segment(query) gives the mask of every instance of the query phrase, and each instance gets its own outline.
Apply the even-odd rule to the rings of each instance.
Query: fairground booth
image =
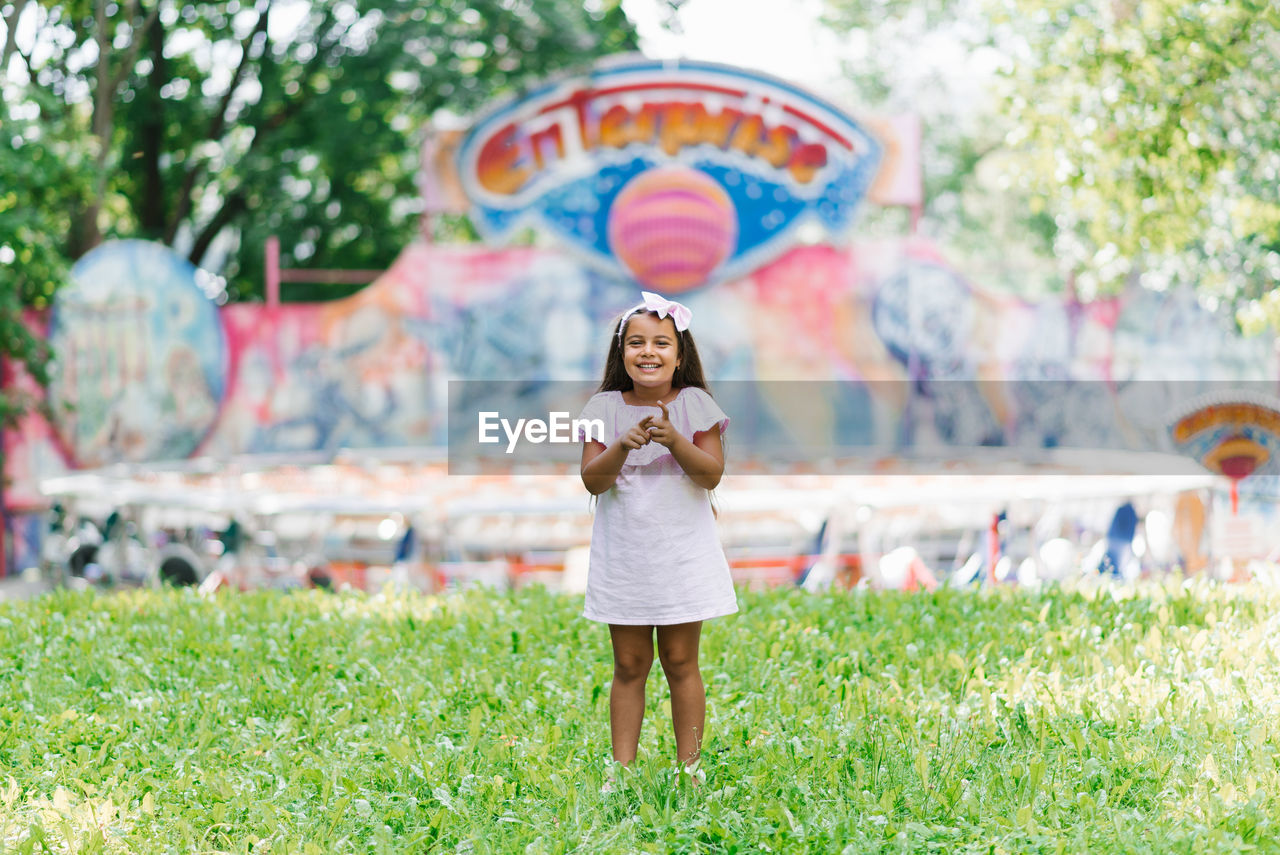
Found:
[[[859,212],[871,206],[903,206],[915,224],[922,209],[921,123],[912,116],[860,116],[783,80],[726,65],[621,56],[490,107],[464,129],[431,133],[422,155],[426,216],[464,212],[485,240],[476,245],[413,244],[353,297],[321,303],[281,304],[278,283],[318,273],[281,269],[269,249],[267,302],[220,305],[208,295],[209,277],[164,246],[129,240],[106,242],[79,260],[49,315],[33,318],[56,353],[49,422],[33,413],[4,438],[4,570],[11,574],[39,567],[65,578],[277,586],[322,581],[373,588],[388,582],[426,589],[478,581],[580,588],[591,517],[573,443],[481,431],[485,412],[516,421],[577,414],[598,383],[613,321],[647,290],[687,304],[712,393],[733,420],[725,436],[728,475],[716,492],[722,538],[741,582],[870,581],[893,585],[954,578],[1033,582],[1089,570],[1119,506],[1133,505],[1142,519],[1132,572],[1267,565],[1280,532],[1271,498],[1279,422],[1275,340],[1240,338],[1227,318],[1200,307],[1190,286],[1081,303],[1061,298],[1030,302],[986,291],[913,227],[887,239],[859,234]],[[4,382],[36,391],[29,379],[10,372]]]

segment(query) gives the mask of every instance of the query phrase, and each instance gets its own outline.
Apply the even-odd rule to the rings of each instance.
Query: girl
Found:
[[[705,691],[697,662],[702,621],[738,611],[727,562],[717,536],[708,492],[718,484],[724,470],[721,436],[729,421],[708,393],[697,350],[688,328],[691,313],[685,306],[642,291],[644,302],[625,313],[615,327],[599,391],[588,402],[580,418],[604,421],[604,442],[585,440],[580,473],[586,489],[599,498],[593,529],[584,617],[609,624],[614,660],[610,715],[613,760],[625,766],[635,759],[645,704],[645,685],[653,660],[655,631],[659,658],[669,685],[678,758],[691,773],[697,770],[705,718]]]

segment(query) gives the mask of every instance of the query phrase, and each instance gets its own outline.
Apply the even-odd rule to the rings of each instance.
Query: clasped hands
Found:
[[[661,410],[661,416],[646,416],[620,437],[622,446],[629,450],[636,450],[653,440],[670,449],[680,436],[670,421],[668,409],[662,401],[658,401],[657,405]]]

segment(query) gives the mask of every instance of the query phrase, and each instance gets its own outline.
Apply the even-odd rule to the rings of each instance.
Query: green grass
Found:
[[[608,741],[609,652],[606,629],[577,617],[582,601],[534,589],[508,594],[478,592],[441,597],[255,593],[202,598],[187,592],[59,595],[0,608],[0,852],[728,852],[791,851],[1154,852],[1276,851],[1280,810],[1280,593],[1174,582],[1129,591],[809,595],[791,590],[740,595],[741,614],[706,624],[701,660],[709,698],[704,787],[695,790],[676,770],[665,681],[655,663],[639,759],[617,793],[600,794]]]

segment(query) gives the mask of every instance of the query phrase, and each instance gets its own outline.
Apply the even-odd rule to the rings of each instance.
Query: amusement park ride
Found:
[[[267,303],[215,306],[200,287],[205,276],[165,247],[127,240],[102,245],[80,260],[49,317],[33,318],[56,352],[52,424],[33,414],[4,438],[6,569],[46,564],[87,578],[234,586],[391,583],[431,590],[477,582],[578,586],[580,549],[590,537],[589,505],[570,458],[463,458],[452,419],[472,424],[483,383],[514,384],[502,406],[536,409],[551,389],[589,396],[601,369],[600,331],[645,287],[689,304],[713,392],[734,421],[726,435],[729,473],[719,489],[721,539],[742,584],[928,584],[927,579],[1043,580],[1088,567],[1116,504],[1134,498],[1146,514],[1144,568],[1191,567],[1227,542],[1233,559],[1263,559],[1276,519],[1270,501],[1238,501],[1237,482],[1261,484],[1276,468],[1280,407],[1273,395],[1280,374],[1273,342],[1241,339],[1188,293],[1132,294],[1091,304],[999,298],[974,286],[919,234],[873,240],[849,237],[863,202],[922,211],[919,122],[910,116],[864,120],[782,79],[718,64],[624,56],[546,84],[479,114],[466,131],[432,134],[422,156],[426,214],[466,212],[487,246],[410,245],[386,271],[283,271],[276,242],[268,240]],[[279,283],[303,278],[373,283],[347,299],[311,304],[280,304]],[[531,226],[551,245],[509,246],[507,240]],[[1230,486],[1230,513],[1213,508],[1223,486]]]

